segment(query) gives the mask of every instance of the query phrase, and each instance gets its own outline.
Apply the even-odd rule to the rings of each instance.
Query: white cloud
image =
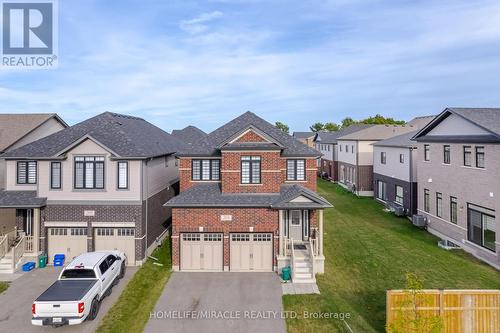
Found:
[[[212,12],[200,14],[200,15],[192,19],[180,21],[179,26],[181,29],[191,34],[198,34],[208,30],[208,26],[206,23],[217,19],[222,17],[223,13],[219,11],[212,11]]]

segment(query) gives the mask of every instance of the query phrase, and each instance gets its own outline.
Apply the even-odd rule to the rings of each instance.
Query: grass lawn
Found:
[[[124,332],[131,333],[137,333],[142,332],[144,327],[149,320],[149,316],[162,292],[164,287],[170,276],[171,264],[170,241],[166,239],[162,246],[155,250],[152,256],[156,257],[165,266],[158,266],[153,264],[154,260],[148,259],[144,265],[140,268],[129,282],[121,295],[117,301],[102,320],[96,332],[101,333],[115,332],[118,333]]]
[[[327,199],[336,207],[325,211],[324,231],[325,275],[318,275],[317,282],[322,295],[283,296],[285,310],[294,310],[300,315],[303,311],[316,312],[349,312],[352,318],[345,320],[354,332],[383,332],[385,324],[385,289],[404,289],[406,272],[414,272],[424,280],[424,288],[465,289],[500,289],[500,272],[480,262],[471,256],[460,250],[446,251],[437,246],[438,238],[411,225],[407,219],[397,217],[382,210],[383,206],[370,198],[358,198],[333,183],[318,180],[318,193]],[[350,332],[343,321],[332,319],[288,319],[287,324],[288,332]]]
[[[9,286],[7,282],[0,282],[0,293],[3,293],[8,287]]]

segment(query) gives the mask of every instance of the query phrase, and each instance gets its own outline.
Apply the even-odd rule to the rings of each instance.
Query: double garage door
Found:
[[[83,253],[88,251],[87,244],[88,235],[86,227],[72,228],[59,227],[48,229],[48,257],[49,263],[52,263],[54,255],[60,253],[65,254],[67,264],[75,257]],[[135,237],[133,228],[94,228],[94,247],[95,251],[112,250],[119,250],[124,252],[127,256],[129,265],[135,265]]]
[[[180,237],[180,270],[187,271],[223,271],[223,233],[182,233]],[[230,271],[272,271],[273,267],[273,245],[271,233],[235,233],[230,235]]]

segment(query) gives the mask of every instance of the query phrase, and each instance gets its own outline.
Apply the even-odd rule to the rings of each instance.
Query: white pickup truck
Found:
[[[32,324],[39,326],[51,325],[56,326],[81,324],[85,319],[94,320],[99,310],[101,300],[111,294],[112,288],[124,276],[126,267],[126,255],[119,251],[86,252],[77,257],[62,270],[57,281],[37,298],[32,305]]]

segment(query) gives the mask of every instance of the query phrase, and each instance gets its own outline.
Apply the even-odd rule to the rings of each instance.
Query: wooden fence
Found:
[[[435,318],[441,318],[442,328],[440,333],[500,333],[500,290],[422,290],[416,295],[409,294],[408,291],[398,290],[387,290],[387,326],[402,320],[412,320],[417,312],[420,317]],[[412,305],[416,303],[416,308]]]

